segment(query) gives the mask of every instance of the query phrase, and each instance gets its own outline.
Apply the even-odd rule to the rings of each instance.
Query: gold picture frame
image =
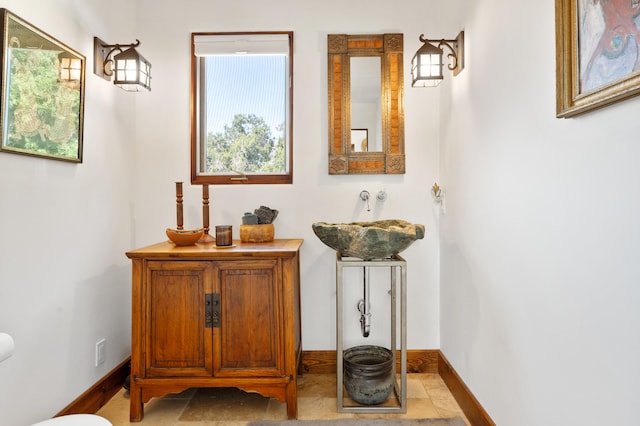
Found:
[[[640,0],[618,1],[588,0],[556,0],[557,110],[557,118],[568,118],[594,110],[640,94],[640,32],[633,19],[640,21]]]
[[[0,152],[6,152],[78,163],[82,163],[84,98],[85,86],[85,57],[2,7],[0,14],[2,24],[1,79],[0,129],[2,136]]]

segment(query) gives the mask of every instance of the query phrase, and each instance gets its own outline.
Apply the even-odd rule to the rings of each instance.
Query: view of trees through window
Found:
[[[285,168],[284,130],[283,125],[279,126],[280,131],[274,136],[264,119],[253,114],[236,114],[230,124],[224,126],[224,131],[215,133],[209,132],[207,136],[206,149],[206,170],[213,172],[219,172],[230,171],[248,173],[275,173],[282,172]]]

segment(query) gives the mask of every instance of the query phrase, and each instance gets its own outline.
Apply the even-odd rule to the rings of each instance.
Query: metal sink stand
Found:
[[[407,380],[406,309],[406,261],[398,255],[388,259],[366,261],[352,258],[344,258],[337,252],[336,265],[336,316],[337,338],[337,393],[338,413],[406,413],[407,407]],[[394,381],[394,395],[396,399],[396,405],[366,405],[344,406],[343,395],[344,389],[343,380],[343,272],[344,267],[390,267],[391,292],[391,340],[390,349],[393,357],[392,370]],[[397,318],[397,290],[396,286],[398,271],[400,271],[400,338],[401,346],[400,351],[401,357],[400,368],[401,366],[400,386],[397,381],[397,350],[396,346]]]

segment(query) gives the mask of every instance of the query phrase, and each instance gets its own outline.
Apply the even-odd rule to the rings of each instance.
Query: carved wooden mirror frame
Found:
[[[329,174],[405,174],[404,126],[404,110],[403,103],[404,84],[403,61],[403,33],[359,35],[335,34],[328,34],[328,97],[329,119]],[[352,152],[351,148],[350,61],[351,56],[379,56],[381,60],[382,140],[382,152]]]

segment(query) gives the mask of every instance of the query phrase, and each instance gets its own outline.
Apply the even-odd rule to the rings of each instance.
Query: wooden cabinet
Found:
[[[130,402],[130,421],[140,421],[143,417],[143,405],[152,398],[192,387],[233,387],[275,398],[286,404],[289,419],[297,418],[296,384],[301,358],[299,271],[299,250],[303,240],[275,240],[269,243],[249,244],[237,242],[233,248],[217,248],[214,243],[177,247],[168,241],[128,252],[127,256],[132,259],[132,344]]]

